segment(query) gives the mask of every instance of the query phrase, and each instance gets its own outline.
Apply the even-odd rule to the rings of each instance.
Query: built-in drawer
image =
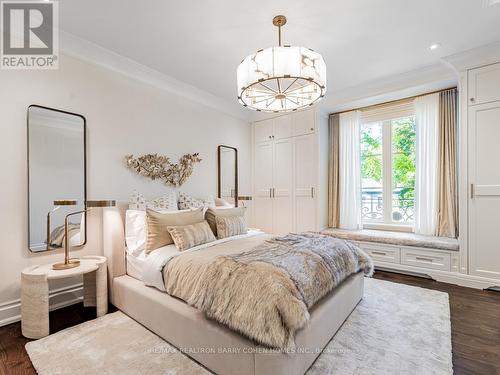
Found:
[[[401,264],[418,267],[425,268],[447,271],[451,271],[451,256],[449,253],[429,250],[419,249],[405,248],[401,248]]]
[[[379,261],[389,263],[395,263],[400,264],[400,250],[398,247],[394,247],[385,245],[371,244],[360,242],[356,243],[369,255],[372,257],[375,262]]]

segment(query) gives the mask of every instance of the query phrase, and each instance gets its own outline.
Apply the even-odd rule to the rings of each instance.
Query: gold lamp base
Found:
[[[70,259],[67,263],[65,262],[56,263],[52,265],[52,268],[55,270],[61,270],[74,268],[79,266],[80,265],[80,261],[77,259]]]

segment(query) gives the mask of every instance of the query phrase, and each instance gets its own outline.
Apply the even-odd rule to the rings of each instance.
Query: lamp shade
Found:
[[[242,105],[258,111],[269,112],[283,112],[292,111],[312,105],[326,94],[326,65],[321,55],[313,50],[304,47],[286,46],[278,46],[264,49],[246,57],[237,68],[238,99]]]
[[[113,207],[117,205],[116,204],[115,200],[87,200],[86,203],[86,207],[89,208],[109,207]]]
[[[70,206],[77,205],[77,200],[63,199],[65,200],[54,200],[53,203],[54,206]]]

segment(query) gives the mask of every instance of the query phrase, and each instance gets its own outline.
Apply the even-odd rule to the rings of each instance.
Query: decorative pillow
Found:
[[[199,198],[195,198],[185,193],[181,192],[179,194],[178,203],[179,209],[189,209],[202,207],[206,208],[211,207],[215,207],[215,202],[213,197]]]
[[[217,238],[221,239],[238,235],[245,234],[247,233],[247,227],[245,218],[242,216],[225,216],[227,217],[219,216],[215,217],[217,229]]]
[[[215,236],[217,236],[217,232],[216,217],[218,216],[222,217],[233,216],[244,216],[246,211],[246,207],[220,207],[216,208],[210,208],[206,211],[205,216],[205,220],[207,221]]]
[[[132,210],[146,210],[146,201],[143,195],[134,190],[132,194],[129,199],[129,209]]]
[[[129,200],[129,209],[134,210],[145,210],[148,208],[157,211],[177,211],[178,209],[176,192],[172,190],[160,197],[152,200],[147,201],[144,196],[136,191],[135,190]]]
[[[223,207],[233,207],[235,206],[231,204],[222,198],[215,198],[214,200],[216,208]]]
[[[161,213],[148,209],[146,212],[147,229],[146,254],[149,254],[153,250],[174,243],[172,238],[167,229],[170,226],[178,226],[198,223],[204,221],[203,212],[203,208],[198,208],[200,209],[183,211]]]
[[[216,240],[216,239],[210,227],[206,221],[198,223],[189,225],[179,226],[172,226],[166,227],[171,236],[178,250],[182,251],[205,243],[211,242]]]
[[[135,256],[139,256],[141,252],[145,249],[146,241],[146,212],[142,210],[126,210],[125,231],[125,237],[127,248],[127,252],[131,255]]]

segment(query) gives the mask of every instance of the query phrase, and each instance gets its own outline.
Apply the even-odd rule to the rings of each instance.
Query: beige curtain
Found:
[[[438,164],[439,168],[438,203],[438,215],[437,236],[458,237],[458,209],[457,186],[457,89],[452,89],[440,92],[439,119],[439,147]]]
[[[339,183],[339,115],[330,115],[329,120],[329,158],[328,181],[328,226],[334,228],[339,227],[340,217]]]

